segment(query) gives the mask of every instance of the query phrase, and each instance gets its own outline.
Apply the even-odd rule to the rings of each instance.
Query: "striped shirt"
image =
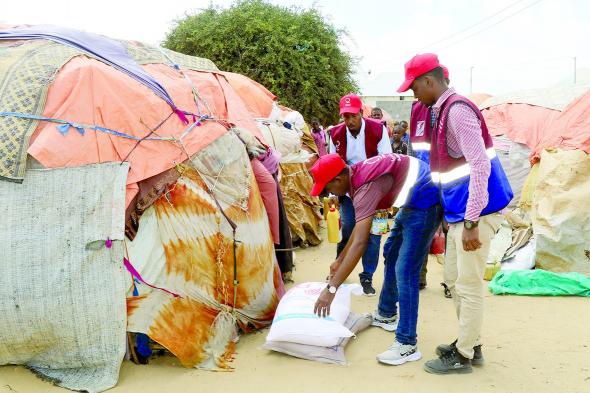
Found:
[[[489,198],[488,191],[488,181],[491,171],[491,165],[490,160],[487,156],[480,123],[478,118],[471,108],[461,103],[451,106],[448,114],[447,127],[447,146],[450,156],[454,158],[465,157],[470,167],[470,175],[469,194],[466,209],[465,220],[477,221],[483,209],[487,206]],[[441,105],[456,91],[452,88],[448,88],[439,98],[432,108],[435,116],[439,117]]]

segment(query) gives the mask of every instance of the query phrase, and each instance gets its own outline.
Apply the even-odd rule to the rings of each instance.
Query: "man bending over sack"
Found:
[[[394,206],[401,207],[390,235],[384,247],[385,265],[385,275],[378,308],[374,315],[374,324],[390,331],[396,330],[396,339],[390,348],[376,357],[384,364],[397,365],[421,359],[421,355],[417,347],[416,331],[419,296],[419,281],[421,266],[437,227],[440,225],[442,215],[437,187],[433,184],[428,165],[413,157],[394,154],[380,155],[349,166],[336,154],[330,154],[320,158],[310,170],[315,182],[310,194],[319,195],[324,190],[338,196],[350,194],[355,212],[356,224],[350,238],[342,252],[331,266],[329,284],[319,296],[314,311],[320,318],[329,315],[331,304],[339,287],[353,270],[366,249],[372,226],[374,211]],[[399,302],[400,316],[398,325],[396,302]]]

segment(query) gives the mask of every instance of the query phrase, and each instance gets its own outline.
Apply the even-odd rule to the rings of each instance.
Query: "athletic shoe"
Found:
[[[471,364],[475,366],[483,365],[484,359],[482,352],[482,345],[478,345],[473,347],[474,351],[474,356],[471,360]],[[456,346],[457,340],[449,345],[443,344],[439,345],[436,349],[436,354],[439,356],[446,353],[450,353]]]
[[[375,296],[376,292],[376,291],[372,286],[372,280],[364,279],[366,280],[361,280],[361,287],[362,285],[364,295],[367,296],[372,297],[370,296]]]
[[[427,361],[424,365],[425,371],[435,374],[465,374],[473,372],[471,361],[460,354],[456,348],[452,348],[451,352],[444,353],[437,359]]]
[[[396,330],[398,325],[398,317],[399,316],[395,315],[389,318],[384,317],[380,315],[378,311],[375,311],[372,316],[373,320],[371,325],[383,328],[384,330],[392,332]]]
[[[390,365],[399,365],[403,364],[407,362],[414,361],[421,359],[421,354],[416,345],[406,345],[400,343],[396,340],[392,346],[386,351],[378,355],[377,358],[379,362]]]

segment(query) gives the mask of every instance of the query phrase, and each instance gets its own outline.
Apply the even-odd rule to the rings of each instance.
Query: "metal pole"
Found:
[[[573,81],[575,85],[577,82],[577,59],[574,55],[573,60]]]
[[[473,72],[474,66],[471,66],[470,69],[470,93],[473,93]]]

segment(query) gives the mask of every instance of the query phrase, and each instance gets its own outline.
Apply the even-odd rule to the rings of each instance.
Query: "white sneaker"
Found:
[[[382,328],[387,331],[392,332],[396,330],[398,325],[398,316],[394,315],[393,317],[387,318],[380,315],[378,311],[375,311],[372,315],[373,321],[371,326],[377,326]]]
[[[403,364],[407,362],[414,361],[421,359],[421,354],[418,349],[417,345],[406,345],[400,343],[396,340],[392,346],[386,351],[378,355],[377,358],[379,362],[390,365],[399,365]]]

